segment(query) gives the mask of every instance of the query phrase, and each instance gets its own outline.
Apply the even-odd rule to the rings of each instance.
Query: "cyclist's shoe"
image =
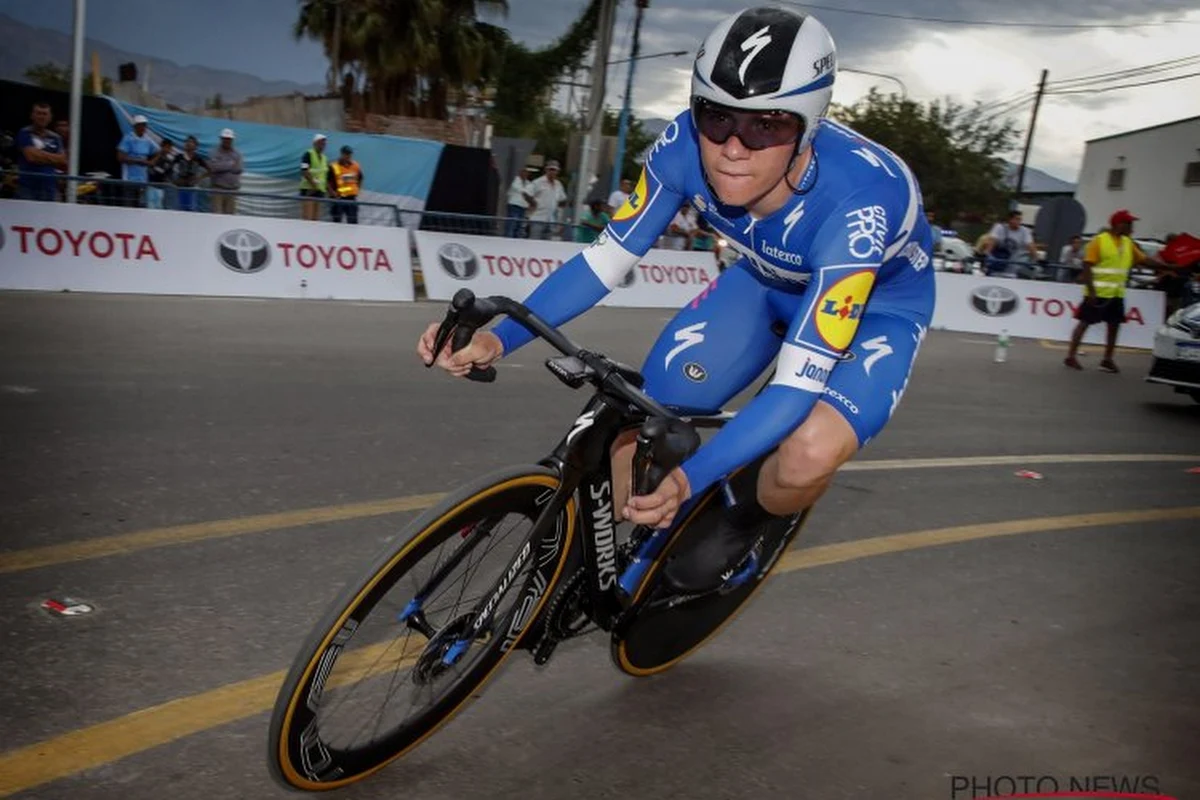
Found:
[[[668,587],[681,594],[697,594],[717,589],[736,573],[757,542],[765,523],[775,518],[759,505],[756,498],[758,474],[767,456],[763,456],[730,478],[720,489],[724,507],[715,510],[716,522],[710,518],[699,523],[705,530],[694,530],[675,552],[665,566],[663,576]]]
[[[739,524],[732,520],[727,512],[720,512],[713,530],[696,532],[695,541],[685,543],[668,561],[664,568],[663,579],[672,591],[682,594],[700,594],[718,589],[735,574],[753,548],[761,533],[763,523]]]

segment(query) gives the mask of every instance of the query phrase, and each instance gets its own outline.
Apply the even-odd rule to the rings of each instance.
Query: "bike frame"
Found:
[[[618,564],[610,450],[619,432],[635,428],[651,416],[681,420],[697,428],[720,428],[731,416],[725,413],[682,418],[640,391],[640,374],[600,355],[583,351],[519,303],[498,296],[479,301],[467,290],[459,290],[438,336],[437,353],[453,333],[456,350],[466,344],[475,330],[498,313],[508,314],[565,355],[547,360],[546,365],[561,381],[575,389],[589,382],[598,388],[554,451],[539,463],[558,474],[561,482],[538,516],[528,540],[533,547],[523,547],[512,557],[496,583],[481,598],[473,611],[475,618],[469,635],[458,640],[445,654],[445,662],[452,663],[467,650],[473,638],[489,627],[500,599],[546,536],[553,535],[557,519],[577,492],[583,564],[592,620],[604,630],[611,630],[627,609],[652,564],[668,543],[674,530],[707,491],[682,503],[671,526],[651,531],[640,541],[628,565]],[[400,617],[420,631],[420,603],[444,571],[440,570],[420,590]],[[457,564],[474,547],[479,537],[471,536],[449,561]],[[494,380],[494,367],[470,375],[477,380]],[[523,620],[525,628],[534,620]]]

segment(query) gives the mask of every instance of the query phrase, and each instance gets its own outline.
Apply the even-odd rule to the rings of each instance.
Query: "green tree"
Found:
[[[1015,147],[1018,131],[1009,120],[992,118],[978,102],[969,107],[951,100],[935,101],[926,105],[892,94],[885,96],[873,90],[868,96],[852,106],[834,106],[829,113],[832,117],[890,149],[906,161],[919,182],[927,209],[935,210],[939,222],[947,223],[958,217],[973,218],[992,214],[1004,208],[1009,191],[1002,182],[1004,170],[1001,155]]]
[[[70,92],[71,86],[72,70],[66,67],[53,62],[46,62],[28,67],[24,72],[24,76],[27,80],[44,89]],[[92,95],[93,74],[90,70],[83,79],[82,90],[83,94]],[[112,95],[112,81],[106,77],[101,78],[101,90],[103,94]]]
[[[655,138],[645,131],[640,120],[631,111],[626,133],[625,149],[620,172],[621,177],[637,180],[640,169],[640,165],[637,159],[653,142]],[[602,134],[608,136],[616,136],[619,132],[619,111],[606,108],[604,120],[602,124]]]
[[[496,135],[503,136],[538,138],[548,120],[544,113],[550,109],[555,83],[560,77],[580,67],[594,40],[601,6],[600,0],[592,0],[561,38],[546,48],[532,50],[519,43],[512,42],[505,31],[496,82],[495,103],[490,115]],[[561,152],[566,150],[565,137]]]
[[[299,16],[293,28],[294,37],[319,41],[332,63],[331,84],[342,84],[345,73],[351,75],[350,84],[362,92],[367,110],[447,119],[449,104],[468,89],[482,89],[495,78],[507,33],[476,18],[478,5],[507,11],[507,0],[300,0]]]

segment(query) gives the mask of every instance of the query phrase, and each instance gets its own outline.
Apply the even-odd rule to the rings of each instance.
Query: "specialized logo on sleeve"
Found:
[[[614,214],[612,221],[620,222],[635,218],[647,204],[648,184],[646,170],[643,168],[636,186],[625,202]]]
[[[816,324],[817,332],[824,344],[836,351],[845,350],[850,344],[856,331],[874,282],[874,272],[863,269],[835,282],[830,289],[823,294],[816,308]]]

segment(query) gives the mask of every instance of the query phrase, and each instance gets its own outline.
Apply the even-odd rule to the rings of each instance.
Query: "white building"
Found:
[[[1160,239],[1171,233],[1186,232],[1200,236],[1200,116],[1169,123],[1087,141],[1075,196],[1087,213],[1085,232],[1095,232],[1107,226],[1108,217],[1117,209],[1127,209],[1140,218],[1135,227],[1135,236]]]

